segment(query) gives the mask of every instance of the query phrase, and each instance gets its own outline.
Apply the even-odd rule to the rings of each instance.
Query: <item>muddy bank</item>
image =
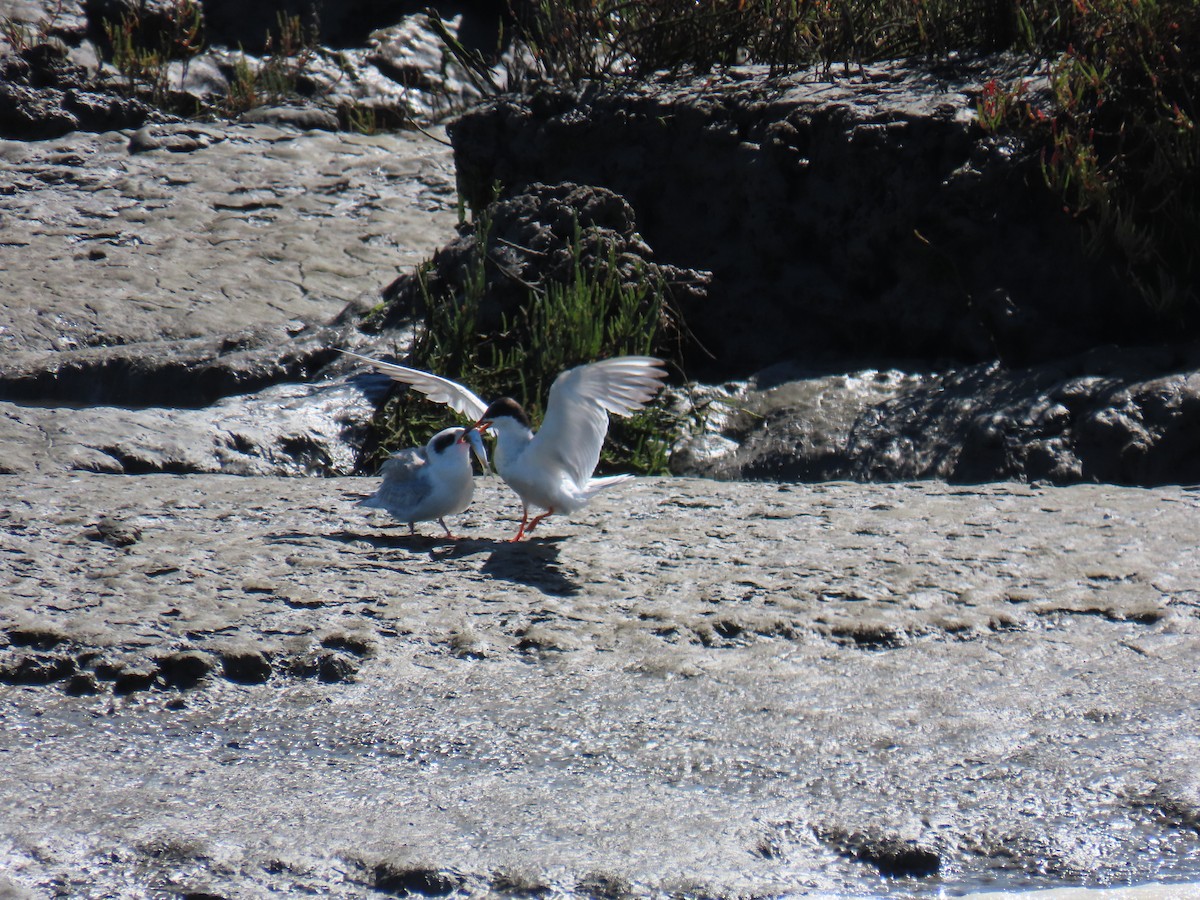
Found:
[[[0,289],[10,300],[0,311],[0,471],[225,472],[240,474],[304,474],[352,471],[363,431],[379,400],[351,385],[309,383],[340,342],[333,322],[345,309],[370,309],[383,285],[422,261],[454,233],[456,196],[450,150],[429,134],[349,135],[244,125],[174,125],[133,133],[75,134],[48,142],[0,142]]]
[[[455,159],[434,133],[359,135],[229,123],[157,125],[137,132],[78,133],[46,142],[0,142],[0,251],[0,287],[10,298],[0,319],[0,472],[84,470],[110,473],[353,474],[373,415],[391,385],[350,379],[334,348],[403,356],[412,338],[414,268],[429,259],[440,287],[453,288],[471,268],[471,239],[458,233]],[[1200,433],[1193,425],[1200,402],[1200,349],[1180,346],[1104,347],[1076,356],[1024,366],[993,362],[952,366],[909,360],[843,360],[831,367],[797,355],[793,361],[717,384],[676,384],[680,422],[670,469],[679,474],[782,481],[943,479],[970,483],[995,480],[1099,481],[1143,485],[1194,483],[1200,476]],[[574,259],[564,237],[573,233],[562,197],[578,197],[581,213],[618,210],[599,222],[620,232],[617,248],[629,272],[662,276],[691,329],[695,315],[725,308],[706,272],[682,269],[638,237],[646,212],[601,189],[558,184],[504,200],[486,266],[489,315],[514,315],[530,288],[551,277],[554,258]],[[364,335],[362,315],[381,312]],[[695,374],[686,358],[677,381]]]
[[[954,487],[936,484],[778,486],[642,479],[521,546],[502,542],[515,527],[513,498],[489,479],[454,528],[468,537],[457,543],[405,533],[352,507],[374,480],[84,476],[4,478],[1,720],[0,859],[12,883],[57,896],[259,896],[275,890],[357,898],[393,894],[748,895],[926,895],[949,889],[1194,880],[1200,871],[1194,704],[1198,683],[1200,564],[1192,536],[1200,495],[1185,489]]]
[[[454,232],[456,198],[449,149],[423,134],[358,135],[300,131],[263,125],[194,125],[159,126],[140,132],[79,133],[44,142],[0,141],[0,189],[2,268],[0,287],[11,300],[0,313],[0,341],[9,367],[53,350],[64,354],[89,348],[229,335],[254,327],[328,321],[366,292],[374,299],[381,285],[417,263]]]

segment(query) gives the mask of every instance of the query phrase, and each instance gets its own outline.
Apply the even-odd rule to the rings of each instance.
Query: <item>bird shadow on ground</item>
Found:
[[[322,535],[325,539],[346,543],[362,542],[378,550],[401,549],[409,552],[426,554],[435,562],[488,554],[479,572],[495,580],[526,585],[551,596],[574,596],[582,589],[559,564],[559,545],[566,537],[528,538],[520,543],[482,538],[436,536],[402,533],[394,534],[360,531],[342,530]],[[297,534],[273,535],[278,540],[309,538],[314,536]]]
[[[517,544],[506,542],[495,545],[480,572],[494,579],[527,585],[549,595],[562,597],[577,595],[582,588],[558,564],[559,550],[557,544],[566,539],[561,537],[531,538]]]
[[[413,552],[427,553],[434,559],[443,558],[436,555],[440,548],[452,547],[462,542],[462,539],[448,538],[442,535],[409,534],[406,529],[402,532],[391,533],[375,531],[356,531],[344,530],[326,533],[319,536],[325,539],[347,544],[354,543],[363,543],[380,550],[395,549],[403,549]],[[277,538],[299,537],[299,535],[276,535]]]

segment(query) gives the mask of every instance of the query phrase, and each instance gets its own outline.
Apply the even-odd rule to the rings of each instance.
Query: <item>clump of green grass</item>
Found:
[[[251,63],[243,53],[235,64],[234,73],[225,102],[226,114],[236,115],[259,106],[277,103],[297,94],[299,85],[316,51],[318,35],[315,28],[306,27],[298,15],[288,16],[279,11],[276,32],[267,34],[263,56],[257,65]]]
[[[464,383],[485,400],[511,395],[523,405],[537,428],[554,379],[561,371],[576,365],[618,355],[648,355],[660,350],[665,340],[665,290],[651,278],[622,279],[614,253],[586,261],[582,252],[584,239],[577,228],[573,244],[574,262],[570,279],[531,287],[525,301],[514,313],[502,315],[499,327],[485,331],[480,324],[488,285],[487,220],[483,216],[476,229],[476,252],[457,289],[433,293],[427,279],[430,263],[416,271],[425,313],[405,364]],[[362,465],[373,469],[388,453],[402,447],[421,445],[438,429],[462,423],[461,418],[413,392],[400,390],[377,414]],[[629,419],[613,417],[600,469],[664,474],[667,470],[668,438],[675,430],[671,415],[658,404]]]
[[[197,0],[172,0],[150,24],[144,20],[142,7],[136,7],[115,21],[104,21],[104,31],[111,47],[112,61],[124,81],[125,90],[130,94],[145,94],[152,103],[165,108],[170,106],[169,70],[171,61],[181,60],[185,63],[201,51],[203,44],[203,23],[201,7]]]
[[[338,105],[337,112],[340,129],[366,135],[372,135],[377,133],[381,128],[380,116],[375,108],[368,104],[346,102]]]

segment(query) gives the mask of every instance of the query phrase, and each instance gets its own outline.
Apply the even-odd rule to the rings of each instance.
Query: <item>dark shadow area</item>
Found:
[[[485,574],[494,579],[527,585],[549,595],[563,597],[577,595],[582,588],[558,565],[559,550],[557,546],[565,537],[531,538],[519,543],[502,542],[496,544],[481,570]]]
[[[432,533],[423,534],[419,531],[415,534],[410,534],[407,525],[396,525],[392,531],[385,531],[383,526],[373,531],[358,531],[344,530],[332,532],[302,534],[298,532],[271,535],[272,541],[282,543],[299,539],[321,538],[347,544],[361,541],[378,550],[404,549],[411,552],[428,554],[432,559],[444,559],[450,556],[462,556],[480,552],[479,545],[492,542],[457,537],[447,538],[434,523]],[[458,545],[475,545],[475,549],[469,551],[464,547],[462,552],[455,552]]]
[[[435,534],[408,534],[407,526],[399,525],[395,532],[343,530],[320,534],[294,532],[273,534],[269,538],[272,543],[305,542],[317,538],[345,543],[363,542],[378,550],[399,550],[428,555],[431,561],[439,562],[487,553],[487,558],[479,571],[494,580],[526,585],[549,595],[562,597],[577,595],[582,588],[560,567],[558,545],[565,537],[529,538],[519,543],[485,538],[461,537],[450,538]]]

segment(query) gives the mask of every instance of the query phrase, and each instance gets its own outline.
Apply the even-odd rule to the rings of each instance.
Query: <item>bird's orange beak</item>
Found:
[[[464,443],[469,442],[469,435],[473,432],[477,431],[481,433],[488,428],[492,424],[489,422],[485,422],[481,420],[466,428],[457,440],[457,443]]]

